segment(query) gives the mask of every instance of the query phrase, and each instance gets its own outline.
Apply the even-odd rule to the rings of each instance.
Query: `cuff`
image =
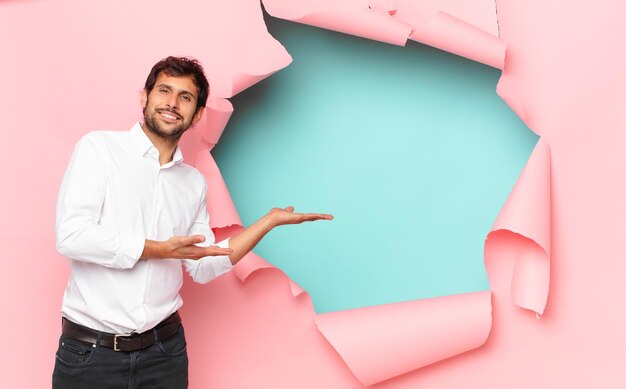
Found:
[[[225,255],[221,256],[210,256],[202,258],[198,260],[183,260],[183,262],[187,271],[191,276],[195,282],[202,283],[206,283],[219,276],[226,273],[232,269],[233,265],[229,257]],[[229,248],[228,238],[214,245],[223,248]]]
[[[145,246],[145,238],[137,236],[127,237],[121,233],[119,237],[120,241],[120,247],[114,259],[114,263],[118,264],[119,268],[126,269],[132,268],[140,258]]]
[[[233,268],[233,264],[228,256],[216,256],[212,258],[213,265],[216,275],[216,277],[225,273],[229,271]],[[215,244],[217,246],[221,248],[229,248],[229,238],[226,239]]]

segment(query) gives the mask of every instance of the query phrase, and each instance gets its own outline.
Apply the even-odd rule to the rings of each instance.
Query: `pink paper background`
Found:
[[[355,12],[363,17],[348,32],[357,34],[364,25],[371,37],[399,44],[436,15],[446,15],[429,36],[429,43],[504,69],[497,92],[542,139],[487,240],[485,255],[492,293],[493,326],[485,344],[478,349],[375,385],[379,388],[535,387],[612,388],[626,386],[626,307],[624,303],[626,192],[624,176],[626,57],[620,40],[626,31],[623,6],[617,1],[582,3],[497,0],[499,40],[491,26],[453,10],[475,4],[486,20],[494,20],[484,1],[448,2],[421,12],[422,18],[399,20],[408,13],[401,1],[371,1],[373,11],[353,11],[369,2],[353,1],[338,14],[321,3],[329,16],[318,23],[345,25],[342,18]],[[2,373],[6,387],[48,388],[60,322],[58,311],[69,268],[53,248],[54,205],[58,186],[75,141],[85,132],[96,129],[126,129],[140,116],[138,97],[147,69],[157,60],[169,54],[197,56],[205,65],[213,86],[211,106],[216,114],[193,134],[206,145],[185,153],[219,189],[219,177],[209,155],[202,152],[218,141],[221,129],[232,109],[225,99],[290,63],[289,54],[265,32],[258,1],[202,2],[180,1],[175,8],[163,1],[0,1],[0,67],[4,94],[0,106],[2,125],[0,226],[4,265],[0,287],[5,303]],[[268,268],[251,272],[243,283],[234,272],[204,286],[186,282],[183,314],[190,342],[191,388],[362,388],[361,381],[374,382],[387,373],[364,379],[319,331],[308,294],[299,292],[279,270]],[[217,228],[238,224],[234,208],[212,218]],[[474,40],[461,41],[451,32],[458,28],[477,29]],[[211,201],[221,204],[229,199],[223,187]],[[512,289],[517,304],[544,313],[539,321],[532,312],[512,304]],[[268,12],[277,12],[266,1]],[[506,58],[499,58],[506,44]]]

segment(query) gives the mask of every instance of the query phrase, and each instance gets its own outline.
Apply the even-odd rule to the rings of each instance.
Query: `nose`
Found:
[[[166,102],[165,102],[167,106],[173,109],[176,108],[178,108],[178,98],[174,93],[170,93],[167,98]]]

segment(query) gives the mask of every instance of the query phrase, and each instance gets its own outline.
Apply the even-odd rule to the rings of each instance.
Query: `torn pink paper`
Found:
[[[462,353],[480,347],[488,337],[491,326],[491,293],[487,291],[469,293],[326,313],[315,315],[315,321],[319,330],[332,345],[357,378],[364,384],[368,386]],[[249,276],[265,271],[278,272],[289,285],[292,295],[296,297],[308,293],[287,276],[283,272],[251,251],[233,268],[233,274],[244,284]]]
[[[364,384],[368,386],[481,346],[487,339],[491,326],[491,295],[489,291],[478,292],[448,296],[334,312],[316,315],[317,326],[339,353],[355,375]]]
[[[478,347],[485,342],[491,327],[490,292],[478,292],[466,294],[329,313],[315,316],[318,327],[360,381],[366,385],[374,384]],[[503,68],[505,44],[496,37],[459,19],[439,11],[426,17],[413,9],[402,12],[396,9],[397,2],[373,2],[373,11],[367,10],[362,2],[353,2],[350,10],[344,2],[341,7],[320,2],[308,3],[311,8],[306,12],[295,3],[266,0],[264,4],[270,14],[291,20],[391,43],[399,44],[395,32],[388,36],[387,25],[380,25],[372,30],[365,29],[367,25],[383,20],[387,22],[392,15],[424,22],[425,26],[412,32],[411,38],[496,67]],[[236,226],[235,210],[219,172],[209,153],[200,152],[204,156],[195,166],[205,168],[208,181],[217,186],[219,195],[228,198],[229,204],[226,208],[231,215],[212,216],[212,227]],[[254,253],[249,253],[233,270],[234,275],[244,283],[249,276],[258,271],[279,272],[289,284],[292,295],[296,297],[306,292],[282,272]],[[522,291],[516,301],[526,304],[530,292],[537,289],[527,286],[534,264],[532,257],[519,259],[515,289]],[[213,145],[219,136],[210,138],[202,136]],[[221,203],[217,201],[208,209],[212,212]]]
[[[366,385],[374,384],[478,347],[483,344],[489,333],[491,325],[490,292],[479,292],[474,294],[466,294],[329,313],[315,316],[318,327],[360,381]],[[442,12],[436,12],[434,16],[424,18],[426,26],[417,32],[413,31],[412,38],[496,67],[503,67],[505,44],[495,36]],[[264,4],[271,15],[291,20],[396,44],[384,34],[363,34],[363,26],[371,22],[370,16],[353,18],[359,23],[345,25],[346,14],[363,15],[368,12],[359,2],[354,2],[351,10],[336,7],[318,2],[307,4],[312,7],[327,7],[324,12],[310,12],[303,16],[303,10],[292,2],[284,3],[266,0]],[[276,269],[256,254],[251,253],[234,268],[234,275],[243,282],[256,271]],[[379,2],[374,4],[376,17],[397,15],[395,2]],[[532,288],[523,288],[525,268],[520,265],[533,263],[527,260],[520,260],[519,279],[522,286],[519,290],[536,290]],[[285,275],[294,296],[300,295],[304,291]],[[406,12],[401,15],[406,18],[417,15]],[[377,32],[385,30],[377,28]]]
[[[474,26],[444,12],[439,12],[424,25],[415,28],[410,37],[411,39],[470,59],[500,69],[504,68],[504,55],[506,47],[505,43],[497,37],[486,32]],[[404,15],[398,10],[396,17],[400,18]]]
[[[245,283],[248,277],[254,272],[266,270],[277,271],[282,274],[289,284],[291,292],[293,297],[297,297],[304,292],[308,295],[308,293],[279,269],[265,260],[254,252],[250,252],[242,258],[238,264],[234,267],[232,271],[239,280]]]
[[[378,41],[404,46],[411,31],[411,26],[395,19],[386,13],[371,11],[366,0],[348,0],[339,2],[332,0],[300,0],[296,1],[290,0],[264,0],[263,3],[268,13],[274,17],[328,29]]]
[[[498,38],[499,34],[494,2],[490,0],[455,0],[431,1],[398,0],[395,5],[396,10],[393,17],[414,26],[410,39],[501,69],[504,65],[505,43]]]
[[[438,13],[445,13],[453,17],[471,25],[491,35],[498,37],[499,33],[495,2],[492,0],[439,0],[435,1],[429,0],[395,0],[391,1],[387,0],[386,3],[393,3],[386,6],[395,10],[394,17],[407,21],[414,26],[423,26]],[[378,3],[381,1],[370,1],[370,4],[374,3]]]
[[[399,1],[385,0],[371,1],[355,0],[338,2],[330,0],[319,1],[303,0],[294,1],[280,0],[264,0],[263,2],[270,15],[283,19],[328,29],[397,45],[405,45],[407,38],[501,69],[503,69],[506,45],[498,37],[497,21],[494,2],[485,0],[478,1],[448,1],[442,2],[398,0]]]
[[[218,142],[221,135],[233,111],[233,107],[229,100],[221,98],[213,98],[208,99],[204,115],[199,122],[195,125],[194,129],[200,131],[203,139],[211,145],[215,145]]]
[[[550,217],[551,201],[550,152],[549,147],[545,139],[541,137],[526,166],[497,218],[487,239],[486,244],[493,243],[492,240],[498,239],[503,235],[494,232],[507,231],[513,234],[509,239],[519,239],[523,242],[522,249],[518,247],[511,287],[513,302],[520,307],[532,310],[539,314],[543,314],[547,299],[549,289],[550,259],[550,230],[551,224]],[[498,260],[493,257],[484,260]]]
[[[208,188],[207,195],[207,206],[210,216],[210,224],[212,228],[218,228],[236,225],[240,226],[242,223],[222,176],[209,150],[205,150],[197,153],[195,166],[206,178]]]

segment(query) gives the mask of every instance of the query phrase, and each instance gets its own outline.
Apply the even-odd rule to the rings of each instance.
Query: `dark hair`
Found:
[[[156,63],[151,70],[145,82],[145,91],[149,94],[152,90],[160,73],[162,72],[169,76],[177,77],[180,76],[191,76],[198,90],[198,95],[197,99],[196,110],[201,107],[205,107],[209,91],[209,84],[207,80],[202,67],[196,59],[184,57],[178,57],[170,56]]]

